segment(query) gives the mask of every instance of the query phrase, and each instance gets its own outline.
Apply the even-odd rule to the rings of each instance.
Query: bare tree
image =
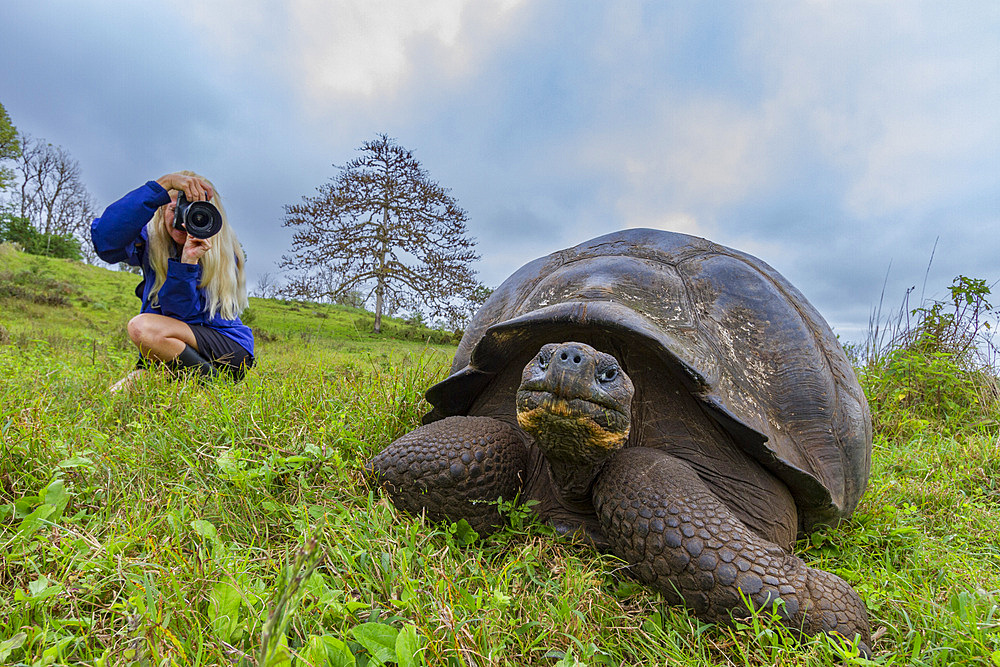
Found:
[[[375,299],[375,332],[381,332],[381,315],[416,305],[431,315],[452,315],[479,286],[470,264],[480,258],[473,250],[475,241],[467,236],[466,213],[451,196],[424,171],[411,152],[383,134],[360,147],[361,156],[339,168],[341,172],[319,188],[317,197],[303,197],[303,204],[286,205],[284,225],[295,229],[291,254],[283,256],[281,266],[294,272],[285,290],[291,296],[339,301],[353,291],[363,293],[365,302]]]
[[[269,299],[274,298],[280,294],[281,288],[275,276],[269,272],[262,272],[257,278],[255,286],[251,295],[263,299]]]
[[[96,213],[96,203],[83,183],[79,163],[62,148],[26,135],[20,135],[20,154],[17,165],[19,189],[15,196],[15,206],[20,212],[20,217],[28,219],[39,232],[48,235],[76,236],[84,247],[89,247],[89,225]]]

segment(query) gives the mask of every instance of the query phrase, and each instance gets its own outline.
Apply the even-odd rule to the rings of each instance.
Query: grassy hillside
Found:
[[[367,334],[363,312],[331,306],[253,299],[248,319],[258,334],[258,365],[243,383],[174,381],[156,374],[131,396],[109,396],[105,390],[133,364],[135,353],[125,339],[124,324],[137,311],[136,276],[0,250],[0,664],[175,665],[254,664],[263,653],[266,664],[591,665],[1000,665],[1000,464],[995,384],[947,363],[920,365],[909,355],[863,370],[876,428],[871,482],[859,509],[850,520],[796,545],[804,560],[850,580],[867,602],[876,634],[874,661],[841,655],[824,637],[799,643],[766,616],[730,628],[705,625],[620,575],[616,560],[554,535],[521,512],[512,512],[512,528],[485,540],[457,526],[435,525],[399,513],[366,484],[360,472],[365,459],[419,422],[425,388],[445,375],[454,347],[422,343],[432,333],[392,322],[393,337]]]
[[[21,345],[31,341],[43,341],[58,348],[67,347],[89,355],[91,362],[121,363],[123,372],[134,360],[135,352],[125,333],[125,324],[139,311],[139,301],[133,292],[141,278],[137,275],[69,261],[36,256],[15,251],[12,246],[0,244],[0,341]],[[243,315],[244,321],[254,329],[259,355],[264,364],[275,363],[286,371],[289,363],[317,364],[373,356],[384,360],[393,355],[420,354],[425,347],[450,355],[449,346],[456,341],[452,334],[406,323],[394,318],[384,318],[382,335],[372,333],[374,317],[370,312],[337,305],[251,298],[250,307]],[[296,353],[309,350],[304,359]]]

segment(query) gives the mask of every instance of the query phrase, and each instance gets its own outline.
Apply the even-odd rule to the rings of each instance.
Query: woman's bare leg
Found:
[[[139,349],[143,357],[156,359],[165,362],[174,360],[189,346],[197,350],[196,340],[190,327],[185,323],[170,317],[149,313],[142,313],[131,319],[126,327],[131,340]],[[111,394],[134,389],[138,380],[146,371],[140,367],[129,373],[110,388]]]
[[[162,361],[171,361],[183,352],[186,345],[198,350],[193,330],[185,323],[176,319],[151,313],[142,313],[132,318],[127,325],[128,334],[133,343],[137,346],[144,357],[149,357]]]

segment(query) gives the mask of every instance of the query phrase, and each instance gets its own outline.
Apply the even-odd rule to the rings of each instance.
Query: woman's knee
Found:
[[[191,328],[183,322],[155,314],[143,313],[132,318],[127,325],[127,332],[132,342],[145,354],[149,354],[162,360],[169,360],[175,358],[188,345],[197,348]]]
[[[146,314],[138,314],[127,322],[127,332],[129,337],[132,342],[137,344],[148,341],[152,335],[152,328],[150,320]]]
[[[127,330],[129,337],[134,344],[150,347],[154,347],[168,337],[168,333],[161,323],[159,317],[144,313],[135,316],[127,323]]]

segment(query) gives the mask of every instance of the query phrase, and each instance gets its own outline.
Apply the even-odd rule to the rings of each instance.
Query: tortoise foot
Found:
[[[385,491],[396,506],[413,514],[424,512],[433,521],[465,519],[477,531],[485,535],[504,523],[495,502],[498,498],[513,499],[519,491],[526,458],[526,451],[520,432],[508,424],[489,417],[466,417],[456,416],[427,424],[397,439],[369,461],[366,468],[370,475]]]
[[[598,516],[614,552],[629,563],[636,578],[660,591],[671,603],[684,604],[707,622],[725,622],[748,615],[748,604],[760,610],[778,604],[777,610],[786,626],[809,636],[823,632],[849,640],[859,637],[865,651],[870,641],[870,628],[864,603],[849,584],[835,575],[807,567],[803,561],[748,529],[707,487],[689,465],[661,451],[636,447],[617,453],[598,478],[593,495]]]

